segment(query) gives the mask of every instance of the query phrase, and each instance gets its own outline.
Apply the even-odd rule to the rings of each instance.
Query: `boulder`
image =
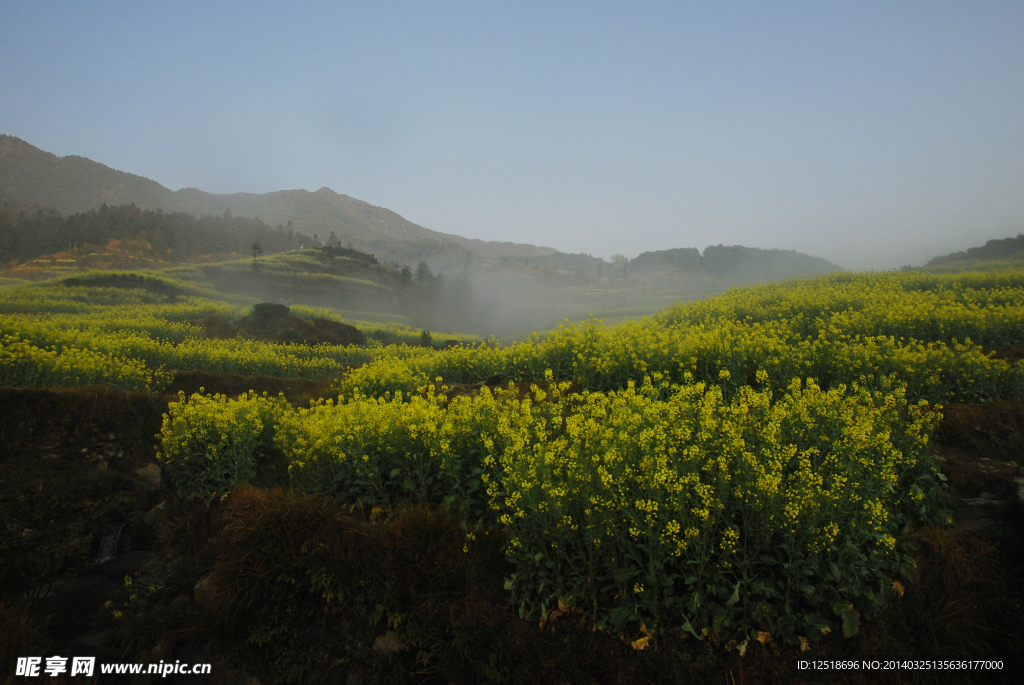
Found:
[[[155,464],[151,464],[145,467],[137,469],[134,472],[141,482],[143,488],[147,490],[158,490],[162,488],[162,474],[159,466]]]
[[[216,593],[217,587],[213,580],[212,573],[200,579],[196,584],[194,590],[195,601],[198,606],[203,606],[207,604],[212,600]]]
[[[161,502],[143,516],[142,520],[145,526],[151,530],[155,530],[159,521],[163,518],[165,511],[165,502]]]

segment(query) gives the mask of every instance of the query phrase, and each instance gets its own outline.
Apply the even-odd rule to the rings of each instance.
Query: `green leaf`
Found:
[[[725,604],[728,606],[733,606],[739,601],[740,597],[740,582],[737,582],[733,590],[732,594]]]
[[[809,614],[805,616],[805,623],[810,629],[810,636],[816,639],[819,635],[823,635],[831,632],[832,624],[828,621],[816,615]]]
[[[842,629],[844,637],[849,638],[855,635],[859,632],[859,623],[860,617],[859,613],[851,609],[842,614]]]

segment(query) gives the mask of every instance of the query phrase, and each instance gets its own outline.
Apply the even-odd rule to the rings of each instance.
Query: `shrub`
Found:
[[[196,393],[186,400],[184,392],[179,393],[179,401],[169,405],[169,413],[165,414],[160,436],[162,452],[157,456],[164,464],[179,495],[190,498],[222,498],[238,481],[254,479],[261,469],[271,464],[274,456],[273,437],[282,414],[289,405],[283,396],[273,399],[250,392],[232,401],[220,394],[211,396]]]
[[[500,464],[503,481],[489,484],[492,506],[511,537],[507,554],[517,569],[507,586],[522,615],[543,618],[558,605],[588,607],[602,623],[618,630],[639,630],[648,634],[680,628],[699,637],[758,630],[792,640],[805,636],[813,640],[832,630],[855,634],[861,613],[869,613],[883,600],[892,576],[913,570],[896,548],[895,536],[905,515],[897,510],[901,498],[919,504],[936,469],[926,453],[928,436],[938,419],[926,403],[908,406],[903,387],[892,387],[886,392],[839,386],[827,391],[797,380],[773,403],[771,391],[742,387],[728,403],[719,387],[700,384],[671,386],[657,375],[637,389],[554,398],[553,403],[510,400],[497,433],[503,444],[499,449],[488,437],[487,464]]]

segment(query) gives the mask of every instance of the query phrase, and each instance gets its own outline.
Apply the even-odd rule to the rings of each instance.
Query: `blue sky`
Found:
[[[806,251],[851,268],[890,268],[1024,231],[1024,2],[808,2],[804,3],[396,2],[269,3],[27,2],[4,0],[0,7],[0,130],[58,155],[81,155],[175,188],[196,187],[219,193],[326,187],[393,210],[427,228],[484,239],[526,242],[601,255],[724,243]]]

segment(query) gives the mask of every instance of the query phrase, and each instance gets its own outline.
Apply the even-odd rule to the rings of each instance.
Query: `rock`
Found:
[[[203,606],[207,604],[212,600],[216,593],[217,588],[214,582],[212,575],[203,576],[196,584],[194,590],[195,601],[198,606]]]
[[[165,643],[161,642],[150,650],[150,657],[154,662],[165,659],[168,655],[169,651]]]
[[[996,521],[990,518],[982,518],[978,519],[960,521],[957,525],[949,530],[950,534],[955,537],[962,537],[974,534],[993,526],[997,525]]]
[[[986,518],[991,518],[991,512],[979,507],[972,507],[972,508],[957,510],[954,517],[956,521],[961,522]]]
[[[161,502],[143,516],[142,520],[145,525],[152,530],[155,529],[160,520],[162,519],[165,513],[165,502]]]
[[[400,637],[395,631],[388,631],[384,634],[376,638],[372,649],[379,654],[386,654],[402,650],[407,647]]]
[[[145,467],[137,469],[134,472],[141,482],[143,488],[147,490],[158,490],[162,488],[162,474],[159,466],[155,464],[151,464]]]

